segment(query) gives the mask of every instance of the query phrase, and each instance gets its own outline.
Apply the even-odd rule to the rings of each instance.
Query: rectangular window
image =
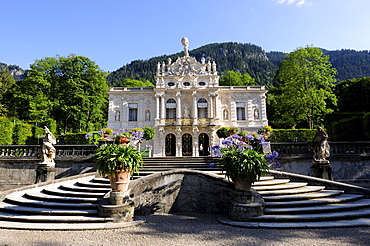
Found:
[[[129,121],[137,121],[138,109],[138,105],[139,104],[131,103],[129,105]]]
[[[245,115],[245,103],[243,102],[237,102],[236,105],[237,120],[246,120]]]

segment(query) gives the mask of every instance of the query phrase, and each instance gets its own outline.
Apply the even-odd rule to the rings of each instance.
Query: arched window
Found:
[[[166,119],[175,119],[176,117],[176,101],[173,99],[168,99],[166,103]]]
[[[208,116],[208,104],[206,99],[202,98],[200,99],[199,99],[197,104],[198,110],[198,118],[207,118]]]

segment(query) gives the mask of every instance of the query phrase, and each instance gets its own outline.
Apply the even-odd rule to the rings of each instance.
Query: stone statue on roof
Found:
[[[181,42],[184,46],[184,52],[186,57],[189,56],[188,48],[189,44],[189,41],[187,37],[183,37],[181,41]]]

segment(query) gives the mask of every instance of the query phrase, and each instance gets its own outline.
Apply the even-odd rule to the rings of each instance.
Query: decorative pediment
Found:
[[[170,64],[167,65],[167,71],[164,75],[184,76],[189,75],[189,76],[198,75],[202,75],[206,74],[206,72],[207,64],[202,64],[198,62],[197,61],[194,57],[180,57],[174,63]]]

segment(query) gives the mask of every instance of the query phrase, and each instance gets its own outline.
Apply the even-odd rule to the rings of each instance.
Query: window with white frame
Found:
[[[168,99],[166,103],[166,119],[175,119],[176,117],[176,101],[173,99]]]
[[[128,108],[129,106],[129,121],[137,121],[138,109],[138,104],[136,103],[129,103]]]
[[[198,118],[208,118],[208,112],[207,114],[208,108],[208,104],[206,99],[202,98],[200,99],[199,99],[197,104],[198,108]]]
[[[236,108],[237,120],[246,120],[245,115],[245,103],[243,102],[236,102]]]

